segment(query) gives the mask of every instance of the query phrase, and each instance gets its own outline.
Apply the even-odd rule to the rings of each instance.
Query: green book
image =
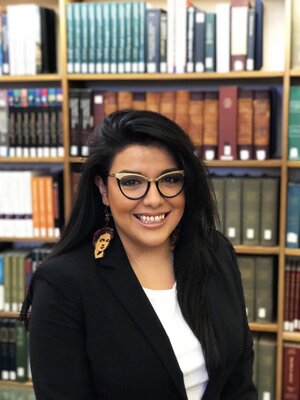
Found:
[[[110,72],[111,50],[111,20],[110,16],[111,10],[111,3],[104,3],[102,4],[103,10],[103,73],[108,73]]]
[[[118,38],[117,67],[117,72],[123,74],[125,71],[125,53],[126,31],[125,22],[126,8],[126,4],[124,3],[119,3],[118,18]]]
[[[211,180],[212,180],[212,182],[216,199],[216,203],[220,224],[219,228],[220,232],[224,233],[224,206],[225,182],[224,178],[217,177],[213,176]]]
[[[96,40],[95,38],[96,54],[96,73],[103,73],[103,42],[104,38],[103,27],[104,26],[103,19],[103,3],[96,3],[95,6],[96,31],[95,32]]]
[[[74,3],[73,6],[73,20],[74,42],[74,73],[80,73],[81,71],[81,58],[82,36],[81,15],[81,4],[79,3]]]
[[[289,113],[288,137],[288,160],[300,160],[300,86],[290,86]]]
[[[13,252],[4,252],[3,257],[4,255],[4,311],[12,311],[12,268],[11,268]]]
[[[267,256],[257,256],[256,259],[255,287],[256,299],[256,322],[261,322],[270,323],[273,321],[274,307],[274,285],[275,281],[274,274],[274,261],[273,257]]]
[[[28,335],[23,323],[19,321],[16,321],[16,363],[17,381],[24,382],[28,380]]]
[[[70,73],[74,73],[74,19],[74,5],[72,4],[67,4],[67,8],[66,12],[67,16],[67,72]]]
[[[257,333],[252,333],[253,343],[254,360],[253,365],[253,381],[256,387],[257,387],[258,383],[258,346],[259,334]]]
[[[260,245],[265,246],[274,246],[278,244],[278,221],[279,199],[279,180],[276,178],[262,178],[261,181],[261,215],[260,238]]]
[[[18,311],[18,305],[19,307],[18,300],[18,257],[19,253],[16,251],[14,251],[10,254],[12,254],[11,259],[11,266],[10,264],[11,272],[11,311],[16,312]]]
[[[255,322],[255,256],[238,256],[237,258],[242,281],[246,307],[246,311],[248,322]]]
[[[89,29],[88,12],[89,4],[87,3],[82,3],[80,4],[81,8],[80,20],[81,28],[81,40],[82,38],[81,45],[82,43],[81,50],[81,73],[88,73],[88,69],[89,59],[88,57],[89,53]]]
[[[132,5],[132,21],[131,25],[132,31],[132,72],[134,73],[138,73],[139,57],[139,52],[140,32],[140,28],[139,19],[140,15],[139,10],[139,3],[137,2],[133,2]]]
[[[128,73],[133,72],[132,67],[132,53],[133,49],[132,30],[133,32],[132,26],[133,22],[132,17],[133,6],[132,3],[125,3],[125,72]]]
[[[262,335],[258,342],[258,382],[257,386],[258,390],[258,399],[261,400],[269,399],[270,400],[275,400],[276,398],[275,381],[276,383],[276,350],[277,344],[274,336],[270,335]]]
[[[88,72],[91,73],[95,73],[96,71],[96,4],[94,3],[88,3],[88,57]]]
[[[254,178],[246,177],[242,179],[242,211],[242,244],[245,245],[252,246],[259,245],[260,237],[259,239],[260,229],[260,213],[261,181],[259,178]]]
[[[110,68],[110,72],[113,73],[117,73],[118,55],[118,45],[119,47],[118,38],[119,38],[118,33],[119,27],[118,23],[119,5],[118,3],[111,3],[110,6],[110,19],[111,37],[111,41]]]
[[[226,237],[230,240],[233,245],[241,245],[241,217],[242,185],[242,181],[240,178],[232,177],[227,177],[225,180],[225,206],[224,210],[225,220],[225,233]]]
[[[138,62],[138,72],[143,73],[146,71],[146,3],[142,2],[138,2],[139,10],[139,41]]]
[[[206,13],[205,36],[205,71],[212,72],[216,70],[216,14],[214,13],[210,12]]]

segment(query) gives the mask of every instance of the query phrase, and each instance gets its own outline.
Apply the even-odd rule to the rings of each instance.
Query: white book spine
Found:
[[[184,73],[186,66],[187,42],[187,9],[185,0],[176,0],[175,17],[175,67],[176,73]]]
[[[217,72],[230,72],[230,4],[224,3],[217,3],[216,6],[216,68]]]
[[[171,73],[175,72],[175,12],[176,0],[167,0],[168,25],[167,26],[168,35],[167,58],[167,69],[169,73]]]

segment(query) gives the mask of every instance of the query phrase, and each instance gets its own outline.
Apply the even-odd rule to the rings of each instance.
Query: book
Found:
[[[282,395],[282,400],[298,400],[300,396],[300,382],[299,378],[300,360],[300,349],[299,344],[293,343],[283,342],[283,379],[282,388],[283,386]]]
[[[196,9],[197,8],[192,5],[191,5],[187,7],[187,42],[186,49],[187,47],[186,66],[186,72],[190,73],[195,71],[195,59],[194,61],[195,55],[195,21]]]
[[[260,245],[265,246],[274,246],[278,244],[278,222],[279,214],[278,216],[279,204],[279,180],[276,178],[272,178],[264,177],[261,181],[261,203],[260,212],[261,216],[260,231]]]
[[[176,73],[183,73],[186,71],[187,55],[187,9],[186,0],[176,0],[175,5],[175,23],[174,21],[175,27],[175,69]]]
[[[256,0],[255,3],[255,13],[256,17],[255,32],[255,59],[254,68],[255,70],[259,70],[262,68],[263,64],[263,46],[264,26],[264,22],[263,24],[264,16],[264,9],[263,0]]]
[[[146,9],[146,26],[147,42],[146,40],[147,47],[146,52],[147,56],[146,61],[147,73],[156,73],[160,72],[160,18],[162,10],[152,8],[154,9]]]
[[[162,91],[161,94],[160,109],[160,113],[170,119],[173,120],[175,119],[175,92],[173,91]]]
[[[104,95],[104,115],[107,116],[118,109],[118,96],[116,92],[105,92]]]
[[[246,70],[247,47],[248,27],[248,23],[249,5],[248,0],[232,0],[231,3],[231,54],[230,52],[231,70],[234,71],[242,71]]]
[[[205,72],[205,35],[206,29],[205,25],[206,21],[206,14],[203,10],[196,9],[195,14],[195,28],[194,26],[195,34],[195,53],[194,57],[195,61],[195,72],[201,73],[200,72]]]
[[[146,109],[149,111],[159,112],[160,108],[160,102],[161,94],[158,92],[147,92],[146,95]]]
[[[237,159],[237,139],[238,107],[237,109],[238,101],[238,88],[235,86],[221,86],[219,89],[219,115],[218,138],[218,158],[222,160],[232,160]]]
[[[256,265],[255,276],[255,302],[256,300],[255,309],[255,322],[271,323],[273,321],[274,313],[274,294],[275,277],[274,262],[273,257],[267,256],[259,256],[255,258]]]
[[[168,17],[167,30],[167,38],[168,42],[167,47],[167,72],[170,73],[174,73],[175,71],[175,56],[176,52],[175,31],[175,22],[176,4],[176,0],[167,0],[167,13]]]
[[[205,25],[205,71],[210,72],[214,72],[216,69],[216,14],[212,12],[207,12],[206,14]]]
[[[300,210],[299,206],[300,198],[300,184],[296,183],[289,182],[287,189],[287,205],[286,214],[287,212],[286,221],[286,247],[291,248],[299,248],[300,220]]]
[[[118,94],[118,106],[117,106],[119,110],[126,109],[132,109],[133,105],[133,93],[128,91],[120,91]]]
[[[217,3],[216,6],[216,72],[230,72],[230,34],[231,20],[230,3]]]
[[[233,245],[238,245],[242,243],[242,229],[241,225],[242,215],[242,180],[238,178],[232,177],[228,177],[225,181],[225,205],[224,209],[225,221],[225,230],[224,230],[226,237],[230,240]]]
[[[118,32],[119,27],[118,23],[119,5],[118,3],[111,3],[110,6],[110,27],[111,33],[110,31],[111,37],[110,59],[110,73],[117,73],[118,71],[118,49],[119,45],[118,40],[119,39]]]
[[[8,99],[7,90],[1,88],[0,93],[0,157],[7,157],[9,153],[9,118],[8,103]]]
[[[293,329],[293,325],[291,320],[290,322],[290,309],[291,287],[291,273],[292,265],[293,261],[289,258],[287,258],[286,261],[285,265],[284,286],[284,312],[283,321],[284,319],[283,327],[284,331],[292,331]]]
[[[256,295],[255,280],[256,266],[255,257],[238,255],[237,260],[238,258],[238,264],[241,275],[242,282],[244,295],[245,299],[246,311],[248,322],[254,322],[256,314],[255,305]]]
[[[135,110],[145,110],[146,108],[146,93],[144,92],[135,92],[133,93],[132,108]]]
[[[247,47],[246,66],[246,70],[249,71],[253,71],[255,67],[255,38],[256,18],[256,14],[255,9],[251,8],[249,9],[248,18],[248,22],[247,43]]]
[[[291,86],[290,90],[289,107],[289,114],[288,135],[288,160],[300,160],[300,86]]]
[[[92,121],[92,106],[91,89],[81,89],[79,96],[79,140],[80,148],[79,150],[80,156],[85,157],[89,155],[89,139],[92,133],[93,128]]]
[[[202,157],[203,135],[203,121],[204,117],[203,113],[204,107],[204,96],[202,92],[194,92],[190,92],[189,107],[188,111],[189,115],[189,128],[187,132],[195,148],[196,153],[200,157]]]
[[[185,90],[178,90],[177,92],[176,90],[175,105],[175,122],[187,133],[189,132],[190,126],[189,108],[190,104],[190,96],[189,91]]]
[[[95,3],[95,25],[96,23],[95,30],[95,51],[96,73],[100,73],[100,75],[103,71],[103,51],[104,35],[103,31],[104,27],[103,8],[103,4],[101,3]]]
[[[118,27],[117,32],[118,37],[117,38],[117,72],[120,73],[124,73],[125,71],[125,54],[126,36],[125,15],[126,11],[125,6],[126,8],[125,3],[119,3],[118,5],[117,26]]]
[[[209,161],[217,158],[218,136],[218,93],[214,92],[204,92],[204,105],[203,138],[203,153],[204,159]]]
[[[104,93],[101,91],[96,90],[92,92],[92,103],[93,127],[95,128],[102,123],[103,120],[105,116],[104,105]]]
[[[88,10],[89,4],[85,3],[81,3],[80,6],[80,15],[81,37],[81,47],[80,68],[80,72],[85,74],[88,73],[89,59],[89,36],[88,27],[89,29],[88,21],[89,23],[88,16]]]
[[[277,353],[276,348],[277,346],[276,341],[273,335],[264,334],[259,338],[258,345],[258,355],[257,359],[258,365],[258,398],[262,399],[266,398],[271,399],[275,399],[276,397],[275,393],[276,361],[276,355]]]
[[[225,194],[225,180],[224,178],[213,175],[211,179],[213,185],[216,202],[217,210],[219,219],[219,223],[220,223],[218,227],[219,231],[223,233],[224,235],[225,223],[224,206],[225,202],[224,198]]]
[[[260,178],[244,177],[242,180],[242,244],[244,245],[255,246],[260,244],[260,229],[261,207],[261,182]]]
[[[238,93],[238,97],[237,104],[238,102],[237,131],[237,140],[238,158],[242,160],[249,160],[253,158],[253,91],[246,89],[239,89]]]
[[[74,55],[74,49],[75,51],[74,44],[74,5],[72,4],[67,4],[66,7],[66,18],[67,40],[67,72],[69,73],[73,73],[74,71],[74,64],[75,60]]]
[[[70,155],[73,156],[78,156],[79,154],[79,122],[80,124],[79,117],[79,111],[80,91],[77,89],[71,89],[69,93],[69,110],[70,132]]]
[[[270,149],[270,117],[271,111],[270,94],[268,90],[261,90],[259,91],[255,91],[254,94],[253,106],[254,114],[253,118],[254,118],[253,126],[254,132],[253,136],[254,148],[254,155],[255,159],[260,160],[264,160],[269,157]]]

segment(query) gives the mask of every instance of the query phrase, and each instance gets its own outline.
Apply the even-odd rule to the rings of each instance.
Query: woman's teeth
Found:
[[[166,215],[167,214],[160,214],[162,215],[151,216],[137,215],[137,217],[141,222],[146,223],[151,223],[160,222],[164,220]]]

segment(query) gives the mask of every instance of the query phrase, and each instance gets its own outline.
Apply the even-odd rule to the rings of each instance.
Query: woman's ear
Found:
[[[107,206],[109,206],[109,201],[107,193],[107,187],[104,183],[103,178],[99,176],[96,176],[95,179],[95,183],[98,188],[101,195],[103,204]]]

